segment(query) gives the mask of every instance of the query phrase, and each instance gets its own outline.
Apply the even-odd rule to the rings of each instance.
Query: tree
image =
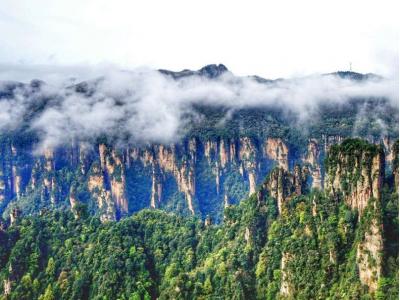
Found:
[[[54,295],[53,290],[50,284],[49,284],[46,289],[44,294],[39,297],[39,300],[55,300],[55,296]]]
[[[46,269],[46,274],[50,277],[54,277],[55,275],[55,263],[53,258],[51,257],[48,262]]]

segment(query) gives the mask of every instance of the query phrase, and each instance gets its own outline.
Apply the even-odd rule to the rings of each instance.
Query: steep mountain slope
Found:
[[[345,101],[331,102],[329,97],[299,111],[281,104],[279,98],[265,106],[262,101],[251,104],[257,94],[246,98],[241,88],[250,79],[250,91],[260,89],[265,92],[302,86],[299,80],[267,80],[253,77],[245,78],[236,77],[222,65],[209,65],[197,71],[186,70],[179,72],[160,70],[162,84],[181,86],[191,82],[190,87],[205,83],[207,88],[231,89],[238,94],[236,101],[244,103],[234,106],[228,103],[192,102],[183,110],[176,136],[171,140],[161,142],[151,139],[152,131],[147,132],[147,124],[162,127],[164,114],[146,122],[148,116],[156,113],[158,103],[141,116],[139,111],[127,109],[115,125],[117,129],[111,132],[91,131],[103,125],[95,122],[99,118],[97,109],[112,100],[112,110],[119,111],[120,107],[130,107],[139,101],[131,95],[140,91],[128,88],[130,83],[125,81],[117,91],[111,91],[105,76],[56,91],[37,79],[29,84],[7,82],[0,85],[0,102],[6,109],[0,120],[0,210],[5,218],[17,206],[25,215],[56,207],[72,207],[78,203],[88,205],[90,213],[99,215],[103,221],[120,219],[144,208],[158,208],[169,211],[177,211],[185,215],[211,216],[215,222],[221,222],[224,206],[238,203],[256,190],[257,185],[261,184],[266,174],[276,166],[292,172],[296,164],[306,165],[309,175],[306,185],[320,190],[324,186],[325,171],[322,163],[328,148],[347,137],[358,136],[377,144],[383,143],[386,157],[390,160],[393,155],[391,147],[398,134],[398,111],[388,99],[376,96],[352,97]],[[366,84],[378,84],[382,79],[377,76],[346,72],[339,72],[320,76],[330,80],[322,82],[327,85],[340,80],[345,90],[357,82],[363,90]],[[81,124],[79,116],[74,122],[67,118],[61,126],[58,120],[65,114],[72,118],[65,110],[78,102],[83,104],[82,120],[96,120],[93,124]],[[124,129],[132,120],[123,115],[130,113],[145,121],[126,127],[145,136],[134,139]],[[140,74],[133,78],[138,81],[142,80]],[[303,110],[308,110],[306,119]],[[197,90],[189,89],[194,95]],[[74,128],[82,125],[80,131]],[[73,111],[73,115],[82,113]]]
[[[84,205],[77,204],[74,209],[75,215],[67,211],[46,211],[40,216],[18,217],[10,227],[0,230],[1,248],[1,276],[4,281],[3,292],[6,298],[17,299],[89,299],[117,298],[122,299],[294,299],[398,299],[398,190],[395,184],[398,177],[398,152],[394,151],[394,173],[386,172],[383,148],[360,140],[345,140],[342,144],[332,146],[326,161],[325,191],[310,190],[306,183],[306,169],[296,165],[291,173],[284,165],[276,167],[250,197],[237,205],[229,205],[225,208],[223,224],[214,225],[210,217],[203,221],[193,217],[182,217],[157,210],[146,210],[118,222],[101,223],[99,218],[89,216]]]

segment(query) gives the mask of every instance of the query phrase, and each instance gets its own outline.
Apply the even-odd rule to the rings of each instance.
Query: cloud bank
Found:
[[[364,80],[353,80],[331,75],[316,75],[303,78],[262,82],[253,77],[237,77],[228,71],[216,78],[195,75],[184,77],[178,80],[154,70],[142,68],[131,71],[122,71],[114,69],[102,70],[102,76],[87,82],[83,85],[66,87],[71,80],[56,80],[57,84],[42,84],[20,85],[7,94],[10,82],[0,82],[0,90],[2,94],[0,101],[0,132],[4,133],[25,126],[30,130],[40,133],[41,147],[54,147],[73,141],[90,141],[102,135],[112,136],[118,140],[126,140],[138,142],[153,142],[168,143],[173,142],[183,135],[190,122],[203,118],[192,108],[196,105],[221,106],[228,108],[227,119],[231,116],[233,111],[244,108],[258,107],[267,108],[280,108],[293,114],[300,121],[306,120],[321,104],[326,103],[340,106],[355,98],[385,98],[393,109],[398,111],[398,81],[371,76]]]

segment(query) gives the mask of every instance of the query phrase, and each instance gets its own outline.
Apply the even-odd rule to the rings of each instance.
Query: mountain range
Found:
[[[1,274],[5,299],[255,299],[371,299],[393,299],[397,297],[398,267],[398,202],[398,101],[391,99],[386,79],[377,75],[351,72],[339,72],[294,79],[265,79],[257,76],[237,77],[222,64],[206,66],[196,71],[122,71],[71,85],[56,87],[39,80],[28,83],[0,82],[0,150]]]

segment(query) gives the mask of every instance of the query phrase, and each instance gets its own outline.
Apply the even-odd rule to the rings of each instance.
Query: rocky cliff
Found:
[[[41,271],[30,275],[34,279],[52,275],[53,284],[61,283],[59,295],[66,292],[67,280],[81,283],[81,277],[69,277],[89,270],[86,290],[91,290],[93,279],[104,283],[104,276],[97,277],[100,268],[106,273],[122,274],[132,280],[131,258],[143,259],[141,274],[149,274],[145,256],[155,264],[150,266],[161,282],[155,298],[166,299],[170,297],[203,298],[258,299],[343,299],[379,298],[383,295],[396,299],[398,266],[398,227],[397,194],[393,185],[396,168],[395,164],[386,172],[384,147],[356,139],[347,139],[338,145],[332,144],[326,160],[326,190],[312,188],[310,168],[319,164],[315,141],[306,140],[306,149],[288,169],[266,156],[266,161],[274,166],[262,184],[237,205],[231,205],[227,199],[226,179],[233,171],[242,181],[249,180],[248,174],[262,168],[262,159],[265,142],[243,137],[233,141],[188,139],[185,143],[169,145],[148,145],[116,149],[103,142],[84,155],[87,166],[83,172],[79,165],[82,160],[78,150],[74,160],[79,181],[74,181],[68,191],[64,190],[64,182],[71,183],[57,172],[61,157],[73,157],[56,151],[42,157],[43,167],[57,183],[58,195],[65,195],[74,215],[64,210],[42,210],[40,215],[24,216],[16,209],[10,210],[11,224],[3,221],[0,227],[0,240],[11,256],[3,262],[0,291],[6,296],[20,295],[38,248],[46,264],[34,259]],[[200,195],[220,195],[225,208],[223,223],[213,223],[213,216],[206,215],[204,222],[190,216],[206,211]],[[154,209],[144,210],[118,222],[108,222],[124,216],[126,199],[128,215],[137,198],[129,192],[132,187],[146,195],[145,205],[157,208],[186,210],[188,218]],[[171,191],[186,206],[168,207],[173,198]],[[88,215],[86,209],[93,210],[107,226],[99,226],[99,218]],[[127,192],[120,194],[113,181],[119,182]],[[75,252],[74,269],[71,273],[71,250]],[[121,262],[110,269],[109,257]],[[209,184],[208,193],[202,190],[202,184]],[[90,197],[88,206],[83,205],[86,196]],[[62,198],[56,198],[55,205],[62,203]],[[41,294],[48,287],[45,283],[41,288]],[[220,179],[219,192],[217,188],[217,174]],[[126,281],[117,279],[112,285]],[[23,196],[14,202],[22,203]],[[124,286],[120,289],[123,293],[128,289]],[[94,265],[93,258],[100,259]],[[38,188],[42,179],[38,177]]]
[[[345,143],[331,148],[329,157],[327,161],[327,171],[325,183],[325,188],[327,192],[338,197],[342,197],[348,204],[352,208],[358,210],[360,217],[368,204],[369,199],[372,197],[379,201],[381,197],[381,191],[385,169],[385,158],[383,149],[379,146],[371,145],[362,141],[347,140]]]
[[[28,198],[34,197],[35,206],[27,207],[32,212],[41,207],[71,205],[78,202],[88,204],[93,212],[102,214],[102,220],[115,220],[146,207],[159,208],[204,216],[211,215],[218,222],[222,215],[223,207],[237,202],[256,191],[256,187],[264,181],[265,174],[278,167],[271,175],[283,178],[290,172],[305,177],[301,179],[292,176],[287,180],[293,185],[294,180],[308,180],[300,185],[322,190],[324,178],[324,167],[322,162],[325,155],[325,149],[329,149],[342,138],[322,136],[318,139],[309,139],[302,150],[281,138],[268,137],[264,139],[243,136],[235,138],[218,138],[202,139],[194,137],[174,144],[160,144],[134,145],[118,147],[105,143],[99,143],[93,146],[83,143],[55,149],[46,149],[40,154],[33,153],[33,146],[15,144],[11,141],[3,141],[0,169],[0,200],[4,211],[9,205],[26,205]],[[324,185],[333,193],[344,192],[343,187],[347,186],[347,201],[354,207],[363,209],[369,196],[379,197],[377,190],[381,183],[382,155],[371,160],[372,176],[366,176],[367,169],[362,169],[342,171],[342,164],[335,165],[335,174],[330,174],[328,181],[333,184]],[[289,194],[273,179],[270,183],[272,192],[279,195],[278,203],[282,203]],[[365,154],[358,157],[353,163],[361,166],[366,158]],[[71,187],[78,191],[72,198],[70,194]],[[348,184],[340,179],[346,173]],[[295,164],[300,164],[305,167],[297,168]],[[299,187],[289,187],[298,191]],[[353,183],[355,176],[359,180]]]
[[[310,139],[307,147],[307,151],[303,159],[304,164],[309,168],[309,170],[311,177],[312,182],[311,183],[312,188],[318,189],[322,189],[322,183],[323,179],[322,177],[321,156],[321,152],[320,147],[317,140],[315,139]]]
[[[378,281],[382,274],[382,264],[383,240],[381,213],[381,198],[385,169],[385,156],[384,149],[380,146],[372,145],[360,140],[347,140],[341,144],[331,147],[329,156],[327,160],[327,178],[325,182],[326,191],[340,201],[345,201],[350,208],[358,212],[358,219],[362,230],[361,237],[357,245],[356,256],[360,281],[367,286],[371,292],[377,291]]]
[[[357,249],[356,257],[359,274],[360,281],[367,286],[371,292],[375,292],[378,287],[378,280],[382,277],[383,259],[382,260],[384,243],[383,239],[382,226],[381,221],[374,217],[370,222],[368,227],[365,232],[360,243],[358,244]]]
[[[14,146],[11,142],[3,142],[0,170],[0,200],[4,209],[10,204],[17,204],[21,198],[38,197],[39,207],[69,204],[88,201],[88,197],[93,200],[93,205],[103,212],[103,220],[114,220],[145,207],[162,208],[167,206],[174,210],[177,206],[191,214],[205,215],[218,211],[220,215],[224,205],[238,202],[248,194],[254,193],[258,184],[262,181],[267,171],[277,165],[288,169],[289,161],[288,147],[282,139],[268,139],[263,141],[248,137],[204,140],[193,138],[175,144],[167,145],[158,144],[123,147],[115,147],[102,143],[92,146],[81,144],[55,149],[46,148],[42,153],[36,154],[30,148]],[[70,196],[71,186],[81,191],[85,190],[90,195],[86,196],[80,192]],[[209,207],[212,201],[216,207]],[[139,201],[134,200],[140,197]]]
[[[263,186],[263,187],[272,198],[276,199],[277,203],[278,210],[280,214],[283,212],[285,204],[291,197],[298,196],[306,192],[307,186],[307,178],[308,172],[306,168],[301,169],[300,165],[296,165],[293,171],[293,174],[281,167],[272,170]]]

